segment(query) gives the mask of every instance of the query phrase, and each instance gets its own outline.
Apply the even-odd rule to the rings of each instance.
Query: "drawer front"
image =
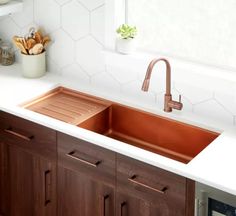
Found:
[[[10,114],[4,112],[0,112],[0,134],[9,144],[16,145],[22,148],[27,151],[34,153],[47,158],[56,160],[56,131],[37,124],[32,122]]]
[[[58,159],[59,165],[63,167],[80,173],[80,174],[84,174],[92,178],[103,182],[109,185],[115,185],[115,166],[116,154],[113,152],[97,146],[82,140],[60,133],[58,133]]]
[[[118,155],[117,158],[117,190],[121,193],[129,194],[135,197],[149,201],[154,204],[159,205],[162,203],[162,205],[174,205],[179,207],[180,211],[184,211],[185,207],[186,195],[186,178],[177,175],[163,170],[143,163],[141,162],[124,156]]]

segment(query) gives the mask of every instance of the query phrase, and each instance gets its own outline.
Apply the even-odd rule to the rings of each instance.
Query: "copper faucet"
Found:
[[[168,60],[164,58],[160,58],[158,59],[153,59],[150,63],[148,67],[144,81],[142,86],[142,90],[144,91],[148,91],[151,75],[153,68],[157,62],[162,61],[164,61],[166,65],[166,92],[164,98],[164,111],[167,112],[172,112],[172,109],[182,110],[183,105],[181,102],[181,94],[179,97],[179,102],[177,101],[172,100],[171,89],[171,68],[170,64]]]

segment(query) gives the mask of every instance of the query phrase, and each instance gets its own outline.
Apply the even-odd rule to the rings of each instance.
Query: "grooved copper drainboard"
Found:
[[[89,130],[132,145],[173,159],[184,163],[188,163],[214,140],[220,135],[214,132],[166,118],[139,110],[105,100],[96,98],[92,96],[87,95],[63,88],[59,88],[40,98],[26,105],[26,108],[45,115],[70,123]]]
[[[70,124],[77,125],[82,122],[107,108],[110,105],[102,101],[100,101],[92,97],[88,97],[84,95],[68,89],[60,87],[37,99],[23,106],[28,109],[47,116],[57,119]]]

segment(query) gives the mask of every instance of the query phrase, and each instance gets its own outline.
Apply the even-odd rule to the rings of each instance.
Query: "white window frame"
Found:
[[[114,65],[123,66],[127,68],[129,66],[135,67],[142,66],[148,63],[151,59],[160,55],[156,53],[142,52],[139,51],[133,54],[127,55],[122,55],[116,52],[116,39],[117,37],[116,30],[122,23],[127,23],[128,17],[128,0],[105,0],[105,44],[103,53],[105,57],[106,64],[110,65]],[[220,82],[224,80],[224,81],[236,83],[236,77],[235,68],[227,68],[215,65],[202,64],[198,62],[190,61],[187,59],[180,59],[175,56],[166,56],[161,53],[161,57],[166,57],[172,60],[172,66],[184,69],[189,73],[196,74],[200,76],[205,78],[207,76],[218,79]],[[185,77],[185,73],[183,71],[183,77]],[[180,81],[181,79],[181,75],[179,75]]]
[[[106,10],[105,15],[106,24],[105,29],[105,48],[112,51],[115,51],[116,31],[119,25],[124,24],[122,23],[127,23],[126,16],[127,18],[127,0],[105,0],[105,6]]]

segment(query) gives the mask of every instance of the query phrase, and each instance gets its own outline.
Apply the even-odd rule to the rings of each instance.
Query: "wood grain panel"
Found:
[[[58,216],[115,216],[115,190],[114,186],[109,186],[105,185],[100,181],[96,178],[92,179],[88,176],[60,166],[58,168]]]
[[[27,151],[31,152],[50,159],[51,160],[56,160],[56,131],[51,129],[35,123],[13,115],[0,111],[0,133],[3,137],[8,139],[8,143],[15,145],[22,148]]]
[[[132,203],[137,204],[137,209],[137,211],[144,209],[138,207],[139,205],[146,204],[150,206],[150,211],[154,211],[150,215],[182,216],[184,215],[188,216],[192,216],[193,212],[194,186],[194,182],[191,181],[181,176],[166,171],[161,169],[121,155],[117,155],[117,190],[121,195],[121,196],[125,195],[122,201],[127,203],[130,199]],[[136,179],[138,183],[133,182],[128,180],[134,175],[138,177]],[[136,211],[132,206],[133,204],[128,204],[131,205],[129,209],[130,212]],[[143,213],[137,212],[137,216],[138,215],[149,215],[148,213]],[[130,215],[134,215],[132,212]]]
[[[79,173],[83,173],[90,177],[90,178],[99,180],[104,182],[104,184],[113,185],[115,176],[116,157],[116,153],[103,148],[97,146],[82,140],[67,135],[62,133],[58,133],[58,162],[60,166],[64,167]],[[96,166],[90,165],[92,164],[99,164]]]

